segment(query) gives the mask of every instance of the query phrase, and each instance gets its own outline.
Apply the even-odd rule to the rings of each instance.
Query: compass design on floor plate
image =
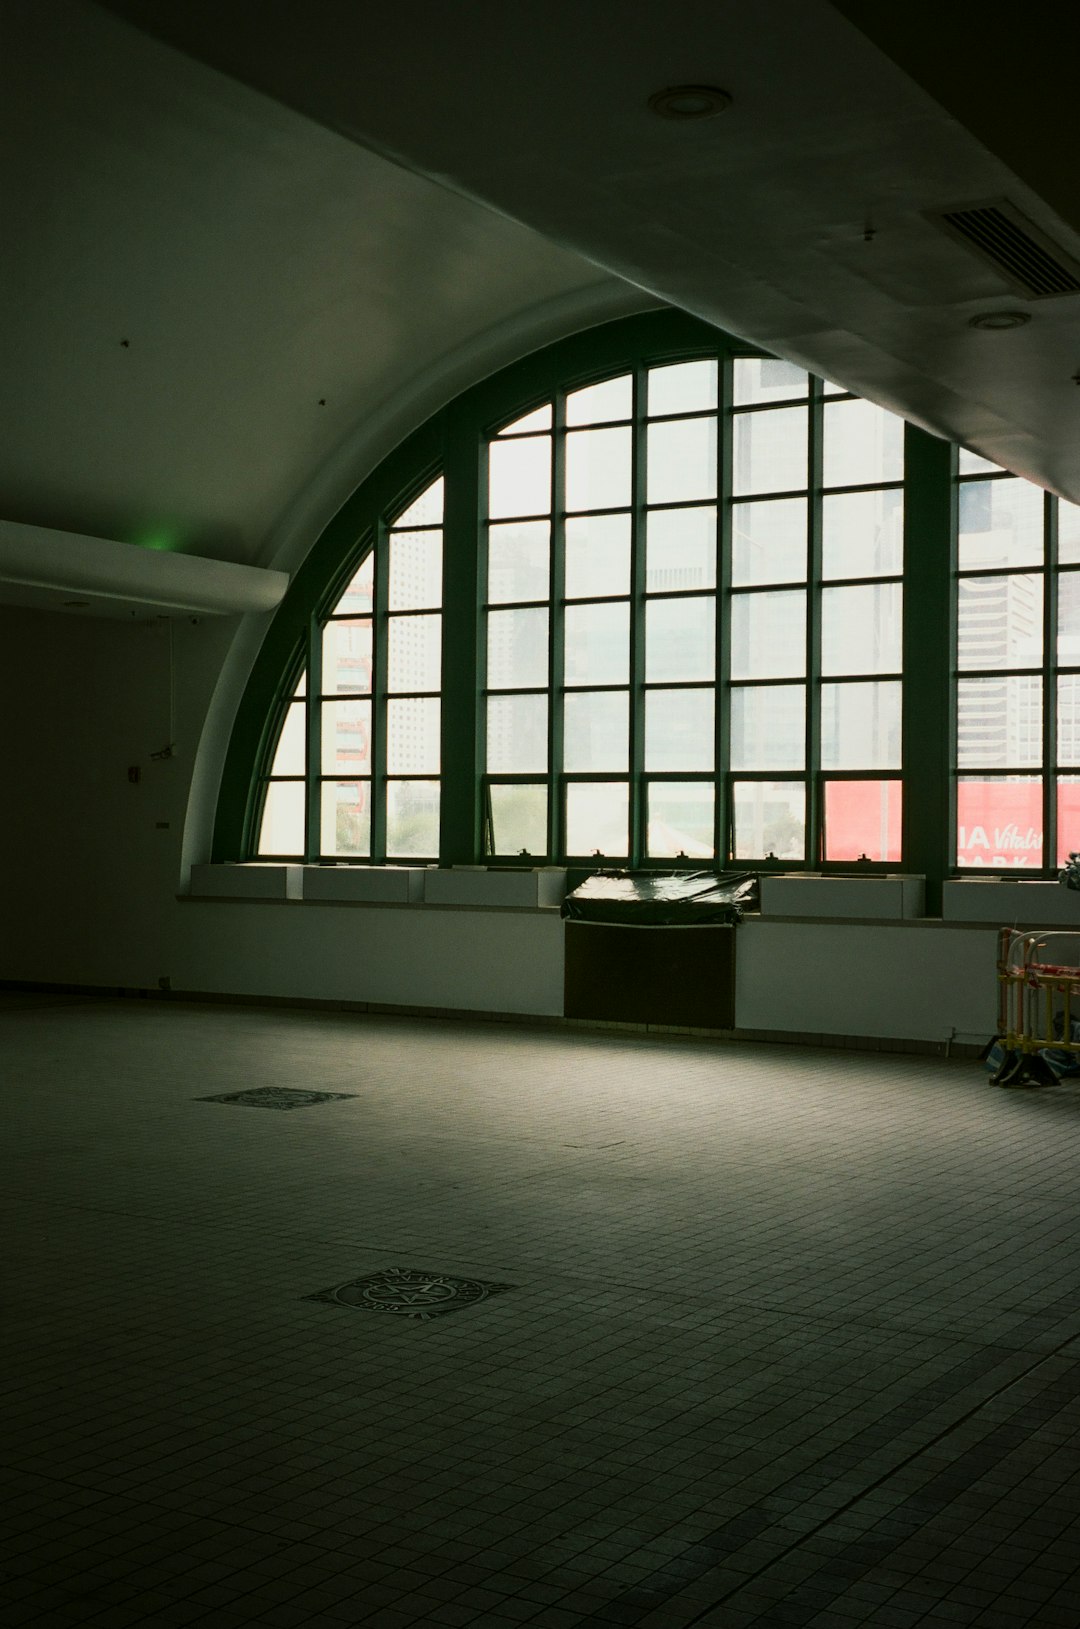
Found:
[[[217,1094],[197,1099],[195,1101],[230,1103],[253,1107],[287,1110],[354,1097],[353,1093],[328,1092],[278,1087],[261,1087],[228,1094]]]
[[[390,1313],[419,1320],[427,1320],[458,1310],[514,1288],[511,1284],[493,1283],[414,1268],[388,1268],[304,1298],[311,1300],[332,1302],[361,1309]]]

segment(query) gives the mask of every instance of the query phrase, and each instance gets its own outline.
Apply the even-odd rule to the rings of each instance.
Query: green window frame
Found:
[[[958,873],[1051,876],[1080,842],[1080,510],[965,449],[958,449],[954,474],[957,512],[954,565],[953,686],[955,701],[955,804],[950,857]]]
[[[756,401],[738,394],[738,370],[752,362],[786,365],[684,314],[667,311],[610,323],[547,347],[464,392],[408,438],[358,487],[307,555],[266,635],[237,713],[222,780],[212,857],[219,861],[255,858],[265,808],[285,723],[304,711],[304,848],[281,858],[352,863],[412,858],[448,864],[599,864],[591,847],[566,845],[568,793],[605,775],[626,786],[627,838],[622,854],[602,852],[603,862],[667,871],[682,865],[768,869],[902,869],[927,875],[927,909],[938,909],[941,882],[956,866],[958,667],[953,629],[963,572],[957,565],[958,450],[911,425],[902,428],[902,460],[854,471],[829,455],[830,421],[875,410],[824,380],[811,378],[795,399],[774,393]],[[437,852],[398,854],[387,840],[385,790],[393,776],[379,756],[390,694],[379,644],[383,561],[395,518],[441,474],[445,480],[442,604],[440,819]],[[376,563],[370,854],[327,851],[320,821],[323,705],[319,664],[325,623],[367,556]],[[546,578],[515,599],[491,585],[492,528],[531,520],[527,514],[490,513],[489,449],[517,438],[546,437],[550,448],[548,494],[534,521],[551,528]],[[648,490],[648,448],[655,426],[696,417],[715,426],[715,494],[658,498]],[[647,531],[657,512],[707,507],[717,505],[715,583],[651,580]],[[698,601],[719,659],[712,674],[665,681],[651,673],[646,624],[680,599]],[[647,716],[660,690],[714,695],[711,763],[658,763],[649,757]],[[576,521],[629,517],[629,582],[612,592],[567,590],[567,542]],[[617,698],[627,717],[626,767],[615,773],[576,767],[567,752],[568,719],[586,691]],[[738,557],[749,519],[782,502],[806,505],[798,568],[756,581]],[[787,595],[785,616],[799,605],[802,672],[785,675],[732,668],[738,643],[774,597]],[[796,409],[805,416],[805,475],[747,491],[739,478],[740,447]],[[568,452],[593,431],[617,431],[630,448],[616,500],[574,505],[567,483]],[[527,694],[547,702],[543,763],[536,769],[488,758],[492,702]],[[613,617],[612,606],[630,625],[625,674],[595,681],[566,665],[588,610]],[[785,683],[806,688],[798,754],[757,762],[737,745],[776,733],[738,721],[777,696]],[[878,687],[889,709],[888,749],[851,757],[831,746],[836,720],[862,687]],[[517,612],[546,614],[549,634],[523,684],[489,662],[499,617]],[[717,405],[649,412],[650,377],[706,358],[716,365]],[[692,806],[712,805],[710,838],[684,857],[648,836],[673,788]],[[835,802],[852,781],[862,782],[879,848],[838,845]],[[630,379],[630,408],[588,424],[571,421],[582,393],[620,376]],[[836,518],[844,508],[882,520],[890,545],[884,553],[837,545]],[[790,808],[787,837],[803,817],[805,852],[765,843],[759,807]],[[1061,778],[1080,765],[1058,761],[1052,731],[1043,748]],[[863,636],[876,615],[886,633],[876,647]],[[1080,686],[1080,659],[1060,671]]]

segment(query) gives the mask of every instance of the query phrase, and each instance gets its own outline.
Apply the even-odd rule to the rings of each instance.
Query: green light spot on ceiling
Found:
[[[148,549],[157,551],[174,552],[179,546],[177,540],[168,533],[160,532],[154,532],[137,539],[138,546]]]

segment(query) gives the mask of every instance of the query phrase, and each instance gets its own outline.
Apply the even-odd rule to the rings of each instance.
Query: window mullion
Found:
[[[821,771],[821,656],[822,634],[822,551],[824,384],[819,378],[811,377],[808,422],[806,629],[805,705],[806,709],[804,778],[806,810],[805,862],[812,867],[821,863],[824,855],[823,829],[824,789]]]
[[[950,863],[955,837],[955,786],[951,771],[955,750],[955,642],[956,608],[955,543],[956,492],[954,448],[910,424],[905,429],[903,662],[902,721],[902,848],[904,869],[926,876],[926,912],[940,913],[942,883]]]
[[[566,853],[565,782],[563,771],[564,725],[565,582],[565,541],[566,507],[565,488],[566,438],[565,394],[561,389],[555,395],[552,424],[550,578],[549,613],[548,737],[548,855],[555,860]]]
[[[322,661],[323,627],[318,617],[313,614],[309,617],[307,638],[308,646],[305,721],[306,725],[305,826],[304,858],[308,864],[321,858],[322,749],[321,745],[323,713],[322,691],[323,687]]]
[[[477,863],[484,855],[486,806],[479,798],[486,766],[485,666],[486,656],[486,617],[481,605],[486,593],[488,458],[475,420],[469,412],[446,416],[443,447],[444,495],[442,542],[442,659],[440,693],[440,810],[439,855],[441,864]]]
[[[372,620],[373,660],[372,676],[371,821],[370,848],[372,861],[384,861],[386,856],[386,806],[387,802],[386,763],[388,651],[388,610],[389,549],[388,528],[380,518],[374,549],[374,574]]]
[[[714,850],[717,865],[721,868],[731,862],[734,836],[733,801],[730,774],[730,723],[731,701],[730,674],[733,499],[733,362],[730,354],[720,357],[719,377],[717,450],[718,454],[717,514],[716,611],[715,667]]]
[[[628,854],[630,867],[638,866],[648,857],[646,793],[644,777],[645,751],[645,640],[647,449],[647,368],[641,363],[634,368],[633,405],[630,643],[629,843]]]
[[[1047,492],[1044,496],[1043,696],[1043,868],[1051,873],[1056,870],[1058,851],[1057,824],[1057,721],[1058,661],[1057,640],[1059,583],[1057,568],[1057,501]]]

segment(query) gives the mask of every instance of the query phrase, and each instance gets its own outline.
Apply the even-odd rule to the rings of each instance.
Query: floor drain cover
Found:
[[[361,1309],[391,1313],[420,1320],[426,1320],[459,1310],[514,1288],[513,1285],[486,1282],[412,1268],[389,1268],[309,1296],[304,1299],[340,1304]]]
[[[353,1097],[357,1094],[314,1091],[276,1087],[264,1087],[233,1093],[212,1095],[194,1100],[199,1101],[238,1104],[251,1107],[287,1110]]]

